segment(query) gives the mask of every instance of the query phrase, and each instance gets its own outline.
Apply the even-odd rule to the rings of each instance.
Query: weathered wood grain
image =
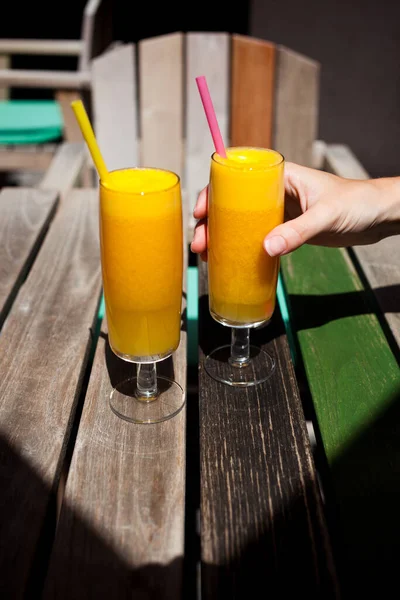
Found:
[[[208,600],[215,598],[248,598],[263,589],[270,597],[306,594],[308,598],[339,598],[339,591],[336,580],[336,573],[304,417],[283,325],[278,312],[268,327],[252,333],[252,341],[259,344],[274,356],[277,364],[276,371],[266,383],[240,391],[216,382],[207,375],[203,366],[204,357],[215,347],[229,342],[229,330],[213,322],[209,314],[205,269],[201,266],[199,327],[200,335],[200,363],[199,380],[200,426],[201,494],[202,596]]]
[[[61,205],[33,267],[13,306],[0,337],[0,442],[1,458],[0,481],[1,496],[0,505],[0,596],[4,598],[25,598],[29,587],[39,568],[37,563],[46,558],[39,543],[58,481],[91,343],[91,330],[96,316],[101,287],[98,233],[97,194],[93,192],[73,191],[68,201]]]
[[[183,33],[173,33],[167,35],[141,40],[139,44],[139,87],[141,148],[140,165],[168,169],[176,173],[181,177],[183,172],[183,46]]]
[[[353,250],[362,268],[364,275],[373,291],[382,312],[399,347],[400,347],[400,235],[396,235],[369,246],[354,246]],[[368,174],[347,146],[341,145],[327,145],[325,157],[325,169],[342,177],[354,179],[369,179]]]
[[[67,142],[60,144],[49,167],[40,182],[38,188],[44,190],[56,190],[62,196],[69,192],[71,188],[75,185],[87,163],[87,145],[83,142]]]
[[[313,166],[313,144],[317,136],[318,126],[320,65],[314,61],[282,46],[276,46],[276,72],[274,105],[273,148],[283,154],[286,160],[309,166]]]
[[[107,340],[107,328],[104,320],[95,357],[69,473],[63,504],[43,599],[131,598],[136,597],[178,600],[182,598],[184,546],[186,430],[186,406],[173,418],[163,423],[148,425],[135,425],[121,420],[110,409],[109,396],[113,386],[136,373],[135,366],[119,359],[112,353]],[[180,345],[173,357],[157,364],[160,374],[174,377],[186,391],[187,362],[186,302],[183,296],[183,315]],[[184,292],[186,288],[186,272],[184,278]]]
[[[57,196],[55,192],[18,188],[4,188],[0,193],[0,329],[15,297],[25,277],[42,241],[49,223],[55,211]]]
[[[94,124],[97,139],[107,166],[109,170],[134,167],[138,165],[138,150],[137,115],[135,46],[130,44],[116,46],[93,60],[92,67],[92,84]]]
[[[222,136],[225,146],[229,144],[228,134],[229,124],[229,94],[230,36],[225,33],[187,33],[186,38],[186,99],[185,128],[186,135],[185,164],[183,183],[188,193],[190,214],[192,213],[198,194],[207,183],[209,178],[210,158],[214,148],[212,139],[195,80],[197,76],[205,75],[209,87]]]
[[[251,38],[247,36],[232,35],[232,78],[231,101],[232,110],[231,125],[231,144],[235,146],[244,146],[249,145],[270,148],[272,143],[272,115],[274,99],[275,69],[275,46],[268,42]]]

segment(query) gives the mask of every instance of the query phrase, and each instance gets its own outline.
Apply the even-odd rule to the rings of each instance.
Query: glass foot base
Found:
[[[181,386],[176,382],[168,378],[161,376],[157,376],[157,383],[158,395],[154,398],[139,397],[137,394],[137,377],[130,378],[118,384],[111,392],[109,401],[111,409],[118,417],[132,423],[149,424],[162,422],[171,418],[178,414],[185,404],[185,393]]]
[[[218,381],[231,386],[246,387],[257,385],[267,380],[273,373],[275,369],[275,359],[266,352],[255,346],[250,346],[250,361],[241,366],[236,366],[230,362],[231,350],[231,345],[226,345],[216,349],[207,356],[204,365],[205,369],[209,376]]]

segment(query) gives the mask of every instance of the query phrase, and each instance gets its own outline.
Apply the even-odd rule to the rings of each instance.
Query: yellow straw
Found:
[[[71,106],[74,112],[82,133],[91,155],[101,181],[105,181],[108,177],[108,171],[98,145],[90,122],[84,106],[81,100],[76,100],[71,103]]]

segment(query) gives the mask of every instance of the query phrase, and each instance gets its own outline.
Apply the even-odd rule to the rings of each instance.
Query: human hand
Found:
[[[285,222],[269,232],[264,241],[264,247],[269,256],[279,256],[287,254],[305,243],[335,247],[342,247],[374,243],[387,236],[400,233],[400,177],[363,180],[355,180],[345,179],[334,175],[288,162],[285,166]],[[198,221],[191,247],[192,251],[200,254],[203,260],[207,260],[207,225],[208,185],[200,192],[194,212],[195,217]]]

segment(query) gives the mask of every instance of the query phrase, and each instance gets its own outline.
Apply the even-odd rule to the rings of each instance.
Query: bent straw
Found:
[[[76,100],[70,103],[74,112],[82,133],[91,155],[101,181],[107,180],[108,176],[108,171],[98,145],[90,122],[84,106],[81,100]]]
[[[221,157],[225,158],[227,157],[222,137],[217,120],[211,97],[209,91],[205,76],[196,77],[196,81],[202,102],[216,151]]]

